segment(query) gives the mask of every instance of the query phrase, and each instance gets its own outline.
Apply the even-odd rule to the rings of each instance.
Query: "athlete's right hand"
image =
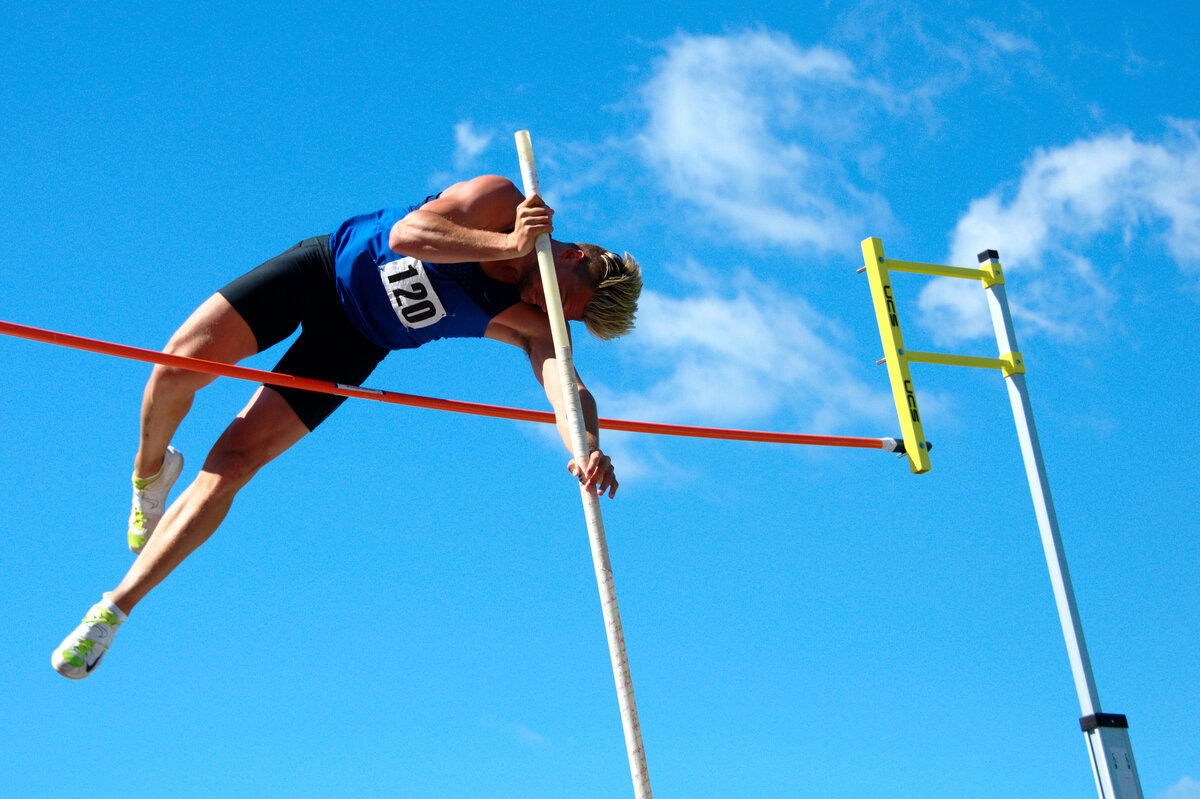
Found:
[[[517,208],[513,231],[508,235],[513,249],[517,256],[526,255],[534,249],[536,239],[543,234],[549,235],[553,231],[552,218],[554,213],[538,195],[534,194],[524,200]]]
[[[607,490],[609,498],[615,497],[618,485],[611,459],[598,449],[591,452],[587,461],[582,468],[576,460],[572,459],[568,464],[568,470],[579,479],[585,490],[590,492],[595,491],[602,497]]]

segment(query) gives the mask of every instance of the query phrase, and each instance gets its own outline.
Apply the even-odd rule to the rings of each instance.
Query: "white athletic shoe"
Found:
[[[166,498],[171,488],[181,473],[183,466],[183,455],[173,447],[168,446],[159,473],[149,478],[133,477],[133,497],[128,529],[128,543],[130,550],[136,554],[140,553],[154,531],[166,508]]]
[[[54,669],[64,676],[73,679],[81,679],[89,675],[103,657],[110,645],[117,629],[126,619],[126,615],[119,610],[106,593],[102,602],[92,606],[81,623],[60,645],[52,655],[51,663]]]

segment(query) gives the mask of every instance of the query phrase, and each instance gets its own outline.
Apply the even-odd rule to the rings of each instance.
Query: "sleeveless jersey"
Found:
[[[407,208],[390,208],[348,219],[330,236],[329,245],[334,258],[337,293],[349,320],[366,338],[384,349],[415,348],[435,339],[482,337],[491,318],[520,301],[518,285],[500,282],[486,275],[479,263],[435,264],[395,253],[388,245],[391,226],[420,205]]]

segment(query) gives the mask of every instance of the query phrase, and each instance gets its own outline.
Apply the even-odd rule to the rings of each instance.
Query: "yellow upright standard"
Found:
[[[878,237],[862,241],[862,249],[884,353],[910,468],[913,473],[924,473],[931,469],[927,443],[924,434],[888,273],[884,260],[882,244]]]

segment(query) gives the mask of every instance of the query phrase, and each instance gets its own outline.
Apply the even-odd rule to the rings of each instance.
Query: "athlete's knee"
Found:
[[[254,449],[217,445],[209,454],[203,468],[211,484],[211,488],[215,494],[233,495],[245,485],[269,459],[265,454]]]
[[[150,384],[153,389],[170,392],[183,391],[195,391],[207,385],[215,379],[214,375],[189,369],[161,364],[156,364],[152,370]],[[163,349],[163,354],[187,357],[196,357],[205,358],[209,356],[201,344],[184,327],[175,334]]]
[[[154,366],[148,384],[148,391],[154,395],[194,392],[211,382],[213,377],[203,373],[160,364]],[[165,352],[172,354],[169,347]]]

